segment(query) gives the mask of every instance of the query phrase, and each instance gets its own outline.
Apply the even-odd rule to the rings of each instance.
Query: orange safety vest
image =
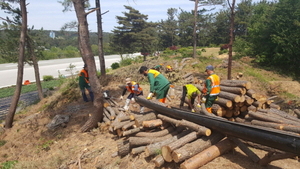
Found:
[[[84,69],[82,69],[79,74],[80,77],[83,72],[84,74],[84,75],[86,83],[89,83],[88,77],[89,79],[88,74],[88,72]]]
[[[217,74],[213,74],[211,75],[206,79],[210,79],[212,83],[211,85],[211,89],[210,96],[214,96],[219,95],[220,91],[220,80],[219,76],[215,75]]]
[[[126,87],[127,91],[131,92],[129,93],[134,93],[135,86],[134,85],[138,85],[138,91],[136,91],[137,93],[135,94],[140,94],[142,91],[142,89],[139,85],[139,84],[133,81],[130,83],[133,85],[130,86],[127,85]]]

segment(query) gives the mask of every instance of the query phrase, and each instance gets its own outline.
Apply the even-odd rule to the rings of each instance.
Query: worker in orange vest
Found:
[[[84,101],[87,102],[89,101],[86,95],[85,90],[88,90],[92,103],[94,100],[94,95],[91,89],[90,85],[88,72],[88,68],[87,64],[84,64],[84,66],[82,70],[80,71],[79,76],[79,85],[82,95]]]
[[[130,101],[134,102],[134,97],[137,96],[141,96],[143,95],[143,91],[142,89],[137,82],[131,81],[131,78],[126,78],[126,85],[123,90],[122,94],[120,98],[122,101],[123,97],[127,91],[131,93],[128,95],[126,100],[125,103],[124,109],[127,111],[129,109]],[[140,106],[140,113],[144,113],[144,107],[142,106]]]
[[[217,98],[220,92],[220,80],[219,76],[214,73],[214,68],[212,65],[208,65],[205,70],[205,72],[209,75],[207,79],[205,81],[204,87],[202,91],[203,98],[202,99],[205,104],[206,110],[210,113],[212,113],[212,108],[211,108],[213,104]]]

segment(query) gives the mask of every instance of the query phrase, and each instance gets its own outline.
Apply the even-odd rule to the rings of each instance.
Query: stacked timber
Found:
[[[279,110],[281,106],[274,104],[272,99],[270,99],[265,95],[255,91],[251,87],[251,83],[247,81],[239,80],[222,80],[220,84],[221,91],[217,99],[212,107],[212,112],[218,116],[229,118],[231,119],[237,117],[241,114],[245,115],[249,111],[256,111],[259,109],[267,109],[274,108]],[[195,85],[201,92],[203,88],[202,85]]]
[[[118,149],[117,154],[122,157],[124,156],[141,154],[148,159],[151,159],[151,163],[157,167],[161,167],[167,162],[180,163],[180,168],[199,168],[217,157],[233,149],[237,146],[255,163],[265,165],[269,163],[273,160],[294,157],[296,156],[292,154],[283,155],[285,154],[280,152],[278,157],[266,156],[261,159],[249,149],[245,142],[236,138],[226,137],[222,134],[200,125],[183,119],[175,119],[161,114],[155,111],[151,111],[145,114],[137,114],[119,111],[116,115],[114,119],[110,118],[110,132],[119,136]],[[273,103],[271,99],[254,91],[251,87],[251,83],[246,81],[232,80],[228,81],[226,80],[221,82],[221,93],[212,108],[214,115],[233,120],[239,122],[286,131],[290,133],[300,134],[299,128],[300,120],[296,116],[292,116],[280,110],[280,107]],[[300,117],[300,111],[295,109],[295,113]],[[202,86],[198,85],[198,89],[202,90]],[[276,152],[273,148],[271,151]],[[157,102],[155,104],[163,104]]]

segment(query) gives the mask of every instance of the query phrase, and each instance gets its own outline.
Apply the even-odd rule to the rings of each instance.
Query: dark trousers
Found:
[[[87,102],[89,101],[86,95],[85,90],[86,89],[81,89],[82,96],[84,101]],[[89,91],[89,93],[92,103],[94,100],[94,95],[90,87],[89,88],[85,88]]]

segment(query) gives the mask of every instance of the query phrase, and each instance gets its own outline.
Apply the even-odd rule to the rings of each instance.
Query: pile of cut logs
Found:
[[[151,111],[144,114],[136,114],[132,112],[126,112],[113,100],[107,99],[105,105],[103,124],[109,126],[109,131],[119,136],[118,147],[118,152],[114,155],[125,156],[129,154],[135,155],[143,153],[144,157],[153,157],[151,161],[158,167],[162,166],[166,162],[170,162],[181,163],[179,168],[199,168],[224,153],[238,146],[252,161],[261,165],[266,165],[274,160],[296,157],[296,154],[287,153],[269,148],[269,153],[261,159],[248,148],[245,141],[235,138],[226,138],[223,134],[213,131],[208,128],[183,119],[179,120]],[[220,116],[228,119],[232,121],[273,128],[280,130],[284,130],[294,134],[299,135],[300,131],[300,111],[295,109],[295,113],[298,117],[282,112],[279,106],[275,104],[265,96],[258,93],[251,89],[251,83],[246,81],[234,80],[225,80],[221,82],[221,92],[213,107],[213,112],[216,116]],[[201,86],[197,86],[201,91]],[[275,151],[277,154],[272,156]],[[264,147],[260,145],[258,148]]]

